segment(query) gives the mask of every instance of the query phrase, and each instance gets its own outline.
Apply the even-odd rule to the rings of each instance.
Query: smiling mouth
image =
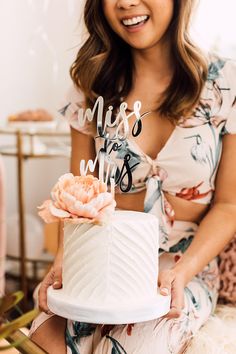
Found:
[[[149,17],[148,15],[142,15],[144,16],[139,16],[128,19],[125,19],[121,21],[124,26],[127,27],[133,27],[146,23],[148,21]]]

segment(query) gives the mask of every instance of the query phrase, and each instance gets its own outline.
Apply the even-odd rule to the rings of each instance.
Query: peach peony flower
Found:
[[[71,173],[67,173],[59,178],[59,180],[53,188],[51,194],[51,200],[46,200],[39,208],[39,216],[47,223],[54,222],[61,219],[65,221],[71,221],[75,223],[83,223],[87,222],[100,224],[107,220],[115,208],[116,204],[111,193],[107,192],[107,186],[97,178],[91,175],[83,176],[75,176]]]

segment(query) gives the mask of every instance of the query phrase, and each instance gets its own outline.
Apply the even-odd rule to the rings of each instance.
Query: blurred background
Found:
[[[1,99],[0,114],[0,124],[5,125],[8,116],[29,109],[45,108],[55,117],[60,119],[57,111],[64,102],[64,96],[69,84],[69,68],[77,52],[81,39],[81,30],[80,19],[83,0],[0,0],[0,41],[1,45],[0,70],[0,95]],[[52,166],[52,161],[37,161],[35,167],[35,161],[27,161],[25,174],[27,187],[25,191],[26,195],[26,204],[30,212],[36,213],[35,206],[46,197],[45,190],[46,185],[34,185],[34,177],[45,175],[45,183],[49,187],[54,183],[56,176],[69,168],[66,161],[56,161],[47,176],[42,172],[46,170],[45,162]],[[14,163],[6,158],[8,176],[7,181],[7,216],[16,212],[15,198]]]
[[[0,66],[0,129],[4,130],[9,116],[28,109],[32,110],[40,108],[46,109],[60,125],[62,120],[58,113],[58,109],[63,106],[66,92],[70,84],[69,68],[86,33],[83,28],[82,13],[84,0],[0,0],[0,43],[1,47]],[[68,130],[63,124],[61,130],[66,136],[54,135],[52,141],[60,153],[45,157],[48,153],[47,146],[48,142],[34,140],[37,158],[30,156],[23,158],[22,190],[27,237],[31,256],[40,257],[41,253],[45,247],[45,242],[40,234],[47,232],[41,222],[37,217],[37,207],[47,198],[52,187],[59,176],[69,170]],[[236,58],[236,24],[235,17],[236,5],[235,0],[218,1],[214,0],[199,0],[191,30],[193,38],[202,47],[207,50],[213,50],[227,57]],[[4,182],[2,198],[5,192],[5,212],[7,216],[8,248],[8,253],[17,255],[16,235],[19,231],[19,171],[17,163],[19,157],[14,149],[16,145],[16,137],[5,133],[0,135],[0,156],[2,151]],[[12,264],[7,264],[7,268],[10,274],[12,270]],[[30,149],[30,143],[26,142],[23,148]],[[49,252],[54,250],[48,246]]]

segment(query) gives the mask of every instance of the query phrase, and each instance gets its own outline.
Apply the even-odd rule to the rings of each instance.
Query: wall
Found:
[[[59,108],[70,82],[69,73],[69,67],[75,56],[81,41],[82,28],[81,13],[83,0],[0,0],[0,43],[1,47],[0,68],[0,95],[1,99],[0,112],[0,125],[4,124],[8,115],[27,109],[44,108],[60,119],[57,110]],[[28,212],[36,214],[36,208],[48,195],[51,188],[58,176],[67,171],[69,167],[68,159],[62,158],[55,160],[29,160],[24,163],[26,207]],[[3,157],[7,174],[7,216],[12,215],[17,211],[16,170],[16,159]],[[10,143],[9,137],[5,143]],[[0,139],[4,142],[1,134]]]
[[[222,1],[210,0],[197,0],[197,11],[195,17],[192,34],[197,42],[205,49],[210,49],[215,51],[226,57],[231,57],[236,58],[236,41],[235,37],[236,25],[235,19],[236,5],[235,0],[226,0]]]

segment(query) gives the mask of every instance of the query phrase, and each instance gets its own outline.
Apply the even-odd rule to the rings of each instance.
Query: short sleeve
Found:
[[[67,92],[66,95],[64,103],[62,104],[62,108],[59,109],[59,113],[66,119],[70,126],[82,133],[86,134],[90,134],[87,126],[80,126],[78,120],[78,111],[80,108],[84,108],[85,102],[85,98],[82,92],[75,85],[71,85],[71,86]]]
[[[231,109],[226,121],[224,129],[226,134],[236,134],[236,93],[235,91],[235,95],[231,105]]]
[[[227,84],[227,86],[222,89],[228,88],[229,94],[228,105],[229,103],[229,112],[227,115],[224,127],[224,134],[236,134],[236,61],[230,60],[229,60],[226,65],[225,72]]]

